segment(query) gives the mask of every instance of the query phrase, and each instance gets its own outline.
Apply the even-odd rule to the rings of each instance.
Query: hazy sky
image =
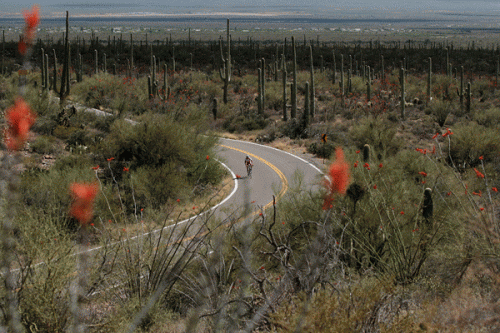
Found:
[[[328,0],[254,0],[250,2],[243,0],[147,0],[143,1],[121,0],[105,0],[99,1],[77,0],[73,1],[63,0],[38,0],[34,3],[39,4],[44,15],[56,12],[62,12],[69,10],[71,14],[96,13],[104,14],[109,13],[152,12],[163,13],[217,11],[234,11],[241,10],[254,12],[271,11],[306,11],[313,10],[317,13],[318,11],[330,14],[340,10],[359,9],[372,9],[392,11],[431,11],[472,12],[482,12],[496,15],[500,13],[500,0],[482,0],[434,0],[420,1],[398,0]],[[0,17],[15,13],[20,13],[22,9],[31,7],[34,2],[29,0],[0,0]]]

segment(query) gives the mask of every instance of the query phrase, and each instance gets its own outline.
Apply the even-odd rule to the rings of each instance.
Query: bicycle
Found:
[[[253,165],[249,164],[247,166],[247,174],[248,178],[252,178],[252,166]]]

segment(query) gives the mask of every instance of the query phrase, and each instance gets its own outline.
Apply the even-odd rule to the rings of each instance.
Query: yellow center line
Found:
[[[235,150],[247,155],[251,156],[255,159],[260,161],[268,166],[274,171],[277,173],[280,178],[282,183],[282,187],[281,190],[278,195],[278,198],[280,198],[285,194],[288,189],[288,182],[286,178],[282,172],[274,165],[268,161],[256,155],[246,151],[236,148],[220,144],[219,145],[219,146],[225,148]],[[263,207],[264,210],[272,206],[273,202],[274,201],[271,201]],[[257,213],[254,213],[250,215],[254,215]]]
[[[244,154],[251,156],[265,164],[278,174],[282,182],[282,187],[276,199],[281,198],[285,194],[288,189],[288,182],[284,174],[274,165],[268,161],[258,156],[240,149],[224,145],[218,144],[221,147],[238,151]],[[190,241],[195,238],[206,236],[210,231],[204,231],[192,236],[185,237],[178,241],[163,245],[164,247],[172,245],[178,243],[182,242]],[[250,217],[257,215],[260,212],[256,211],[245,216],[240,217],[234,222],[230,221],[222,225],[226,227],[237,224],[242,221]],[[265,210],[269,208],[273,205],[272,199],[269,203],[264,206],[262,210]]]

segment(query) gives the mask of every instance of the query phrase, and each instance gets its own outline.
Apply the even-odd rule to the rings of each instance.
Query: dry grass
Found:
[[[179,202],[173,201],[165,206],[167,219],[159,220],[156,216],[152,217],[148,216],[148,211],[139,212],[137,217],[140,223],[116,224],[105,226],[113,239],[118,239],[123,236],[123,233],[133,235],[158,229],[195,216],[207,210],[216,205],[229,195],[234,187],[234,181],[231,175],[227,175],[218,185],[214,186],[209,190],[204,191],[204,195],[195,197],[188,201],[181,201]]]
[[[500,332],[500,303],[499,299],[500,293],[500,277],[498,267],[498,263],[490,262],[489,264],[482,261],[473,261],[465,273],[461,283],[452,290],[450,294],[443,298],[438,297],[423,303],[416,314],[416,318],[421,318],[421,322],[420,326],[427,331],[436,332]]]

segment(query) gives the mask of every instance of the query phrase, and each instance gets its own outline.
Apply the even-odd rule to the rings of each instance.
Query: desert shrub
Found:
[[[44,136],[39,136],[37,139],[30,143],[30,147],[33,151],[34,152],[41,154],[51,154],[57,151],[56,147],[54,145],[56,140],[54,137]]]
[[[444,75],[437,74],[432,76],[432,80],[431,95],[433,99],[446,100],[451,101],[456,100],[457,96],[457,88],[456,81],[451,77]]]
[[[367,89],[366,86],[366,81],[363,80],[362,77],[354,76],[351,79],[351,83],[352,93],[357,94],[366,94]]]
[[[113,311],[107,313],[101,320],[98,331],[107,333],[116,332],[123,332],[128,330],[131,323],[131,319],[139,312],[140,312],[144,305],[144,300],[142,300],[138,297],[132,297],[119,303]],[[168,331],[178,332],[182,331],[171,327],[171,322],[178,320],[179,316],[165,308],[165,306],[158,301],[149,312],[144,317],[139,324],[138,331],[145,332],[164,331],[166,326]]]
[[[60,226],[64,224],[55,206],[52,206],[53,211],[48,210],[40,211],[38,209],[24,208],[18,210],[23,213],[17,215],[17,221],[19,235],[16,239],[19,262],[18,263],[21,269],[20,287],[17,294],[22,325],[29,331],[47,332],[54,331],[66,331],[71,317],[69,289],[75,267],[75,257],[69,256],[73,243],[71,239]],[[44,265],[27,266],[44,261]]]
[[[206,184],[215,184],[219,182],[223,171],[216,162],[211,159],[215,138],[199,134],[192,128],[179,124],[167,116],[151,115],[149,119],[145,119],[140,123],[135,125],[119,120],[112,125],[110,134],[100,143],[98,150],[102,162],[112,156],[114,172],[117,177],[124,173],[123,166],[127,166],[133,175],[132,179],[137,195],[157,207],[197,183]],[[106,174],[105,178],[110,179],[111,174]],[[127,203],[126,206],[132,207],[133,203]]]
[[[450,114],[452,105],[451,102],[440,100],[433,100],[429,105],[426,111],[424,111],[428,114],[431,114],[440,127],[444,126],[449,114]]]
[[[15,95],[16,97],[16,92],[15,85],[11,83],[9,79],[5,77],[0,77],[0,109],[4,109],[8,107],[14,103]]]
[[[420,100],[424,100],[426,98],[427,90],[427,85],[421,83],[426,81],[427,76],[423,77],[414,75],[407,75],[406,80],[406,98],[407,102],[410,102],[417,98]]]
[[[333,152],[334,152],[335,148],[334,144],[330,143],[331,142],[323,143],[317,142],[313,142],[306,148],[309,153],[317,155],[319,157],[329,159]]]
[[[290,119],[285,123],[282,124],[280,129],[283,134],[288,137],[293,139],[298,138],[306,138],[308,135],[307,131],[307,127],[305,125],[303,116],[299,119],[295,118]]]
[[[50,99],[48,90],[43,90],[40,94],[37,89],[27,89],[28,93],[25,95],[25,99],[32,109],[37,114],[38,118],[51,116],[56,114],[59,110],[59,104],[55,101]]]
[[[291,301],[283,304],[276,313],[271,314],[271,325],[278,332],[289,332],[293,331],[310,332],[326,331],[331,332],[420,332],[414,323],[414,319],[406,310],[404,315],[399,314],[406,307],[390,277],[383,277],[379,279],[372,277],[367,277],[356,281],[345,287],[328,288],[321,290],[311,298],[303,294],[299,294],[293,297]]]
[[[249,131],[263,129],[268,125],[268,121],[265,116],[259,115],[255,113],[245,113],[247,114],[242,114],[230,116],[226,119],[223,125],[224,129],[232,133],[235,132],[240,133],[244,131]]]
[[[273,142],[276,138],[280,137],[280,134],[278,130],[278,129],[274,126],[267,128],[259,134],[256,138],[255,142],[261,142],[266,143]]]
[[[456,182],[452,169],[443,164],[437,164],[425,155],[418,152],[405,150],[390,158],[383,160],[381,164],[356,162],[352,171],[352,180],[345,197],[334,205],[334,211],[338,214],[332,214],[332,222],[335,226],[333,234],[344,248],[346,255],[342,258],[348,265],[357,269],[373,269],[393,275],[399,283],[407,284],[419,276],[431,253],[448,244],[453,244],[464,233],[457,215],[461,207],[455,197],[446,196],[445,201],[441,194],[451,192],[460,194],[460,183]],[[433,211],[430,218],[424,215],[424,191],[426,187],[431,187],[434,199]]]
[[[475,110],[473,116],[473,118],[479,125],[487,127],[497,127],[500,123],[500,108],[492,106],[484,110]]]
[[[22,174],[20,186],[20,199],[27,207],[51,214],[60,221],[63,221],[61,227],[66,227],[73,230],[75,226],[75,222],[66,217],[71,200],[69,189],[70,184],[74,182],[90,182],[95,181],[95,172],[91,169],[92,165],[88,157],[84,155],[74,155],[76,156],[62,157],[58,158],[52,168],[48,171],[30,170]]]
[[[500,134],[497,129],[484,127],[475,122],[471,121],[469,122],[462,122],[457,124],[451,129],[454,134],[449,137],[451,141],[449,152],[449,154],[455,165],[462,165],[466,164],[472,166],[477,166],[480,162],[479,157],[484,156],[485,161],[491,160],[497,155],[500,148]]]
[[[219,101],[222,102],[222,82],[220,79],[218,70],[208,74],[197,72],[191,74],[191,87],[200,97],[205,98],[209,101],[213,101],[213,98],[218,98]]]
[[[352,127],[349,132],[349,135],[355,146],[361,149],[366,144],[368,144],[377,151],[376,152],[382,156],[393,155],[401,148],[402,142],[396,136],[396,127],[397,125],[391,122],[385,117],[381,116],[377,117],[370,116],[363,119],[357,124]]]
[[[484,78],[484,79],[475,80],[471,85],[472,95],[475,97],[477,97],[485,99],[491,96],[493,91],[494,91],[492,82],[488,79]]]
[[[74,85],[71,92],[77,101],[89,107],[96,108],[104,107],[105,108],[116,108],[123,113],[128,112],[132,114],[141,114],[147,111],[147,103],[148,99],[147,92],[147,78],[144,77],[138,80],[127,78],[118,78],[112,75],[106,74],[99,74],[91,77],[87,77],[81,82]]]
[[[274,110],[280,110],[282,109],[283,101],[283,96],[282,85],[280,82],[268,81],[266,83],[265,98],[266,104],[265,109],[270,108]]]
[[[65,127],[67,126],[57,125],[54,129],[52,134],[57,138],[62,140],[66,140],[75,132],[79,131],[81,129],[80,128],[73,126]]]
[[[39,117],[34,124],[31,129],[35,132],[44,135],[51,135],[58,124],[55,116],[53,117]]]
[[[79,129],[72,132],[71,133],[66,140],[68,147],[70,147],[85,146],[86,146],[93,142],[90,138],[90,134],[89,132],[81,129]]]

